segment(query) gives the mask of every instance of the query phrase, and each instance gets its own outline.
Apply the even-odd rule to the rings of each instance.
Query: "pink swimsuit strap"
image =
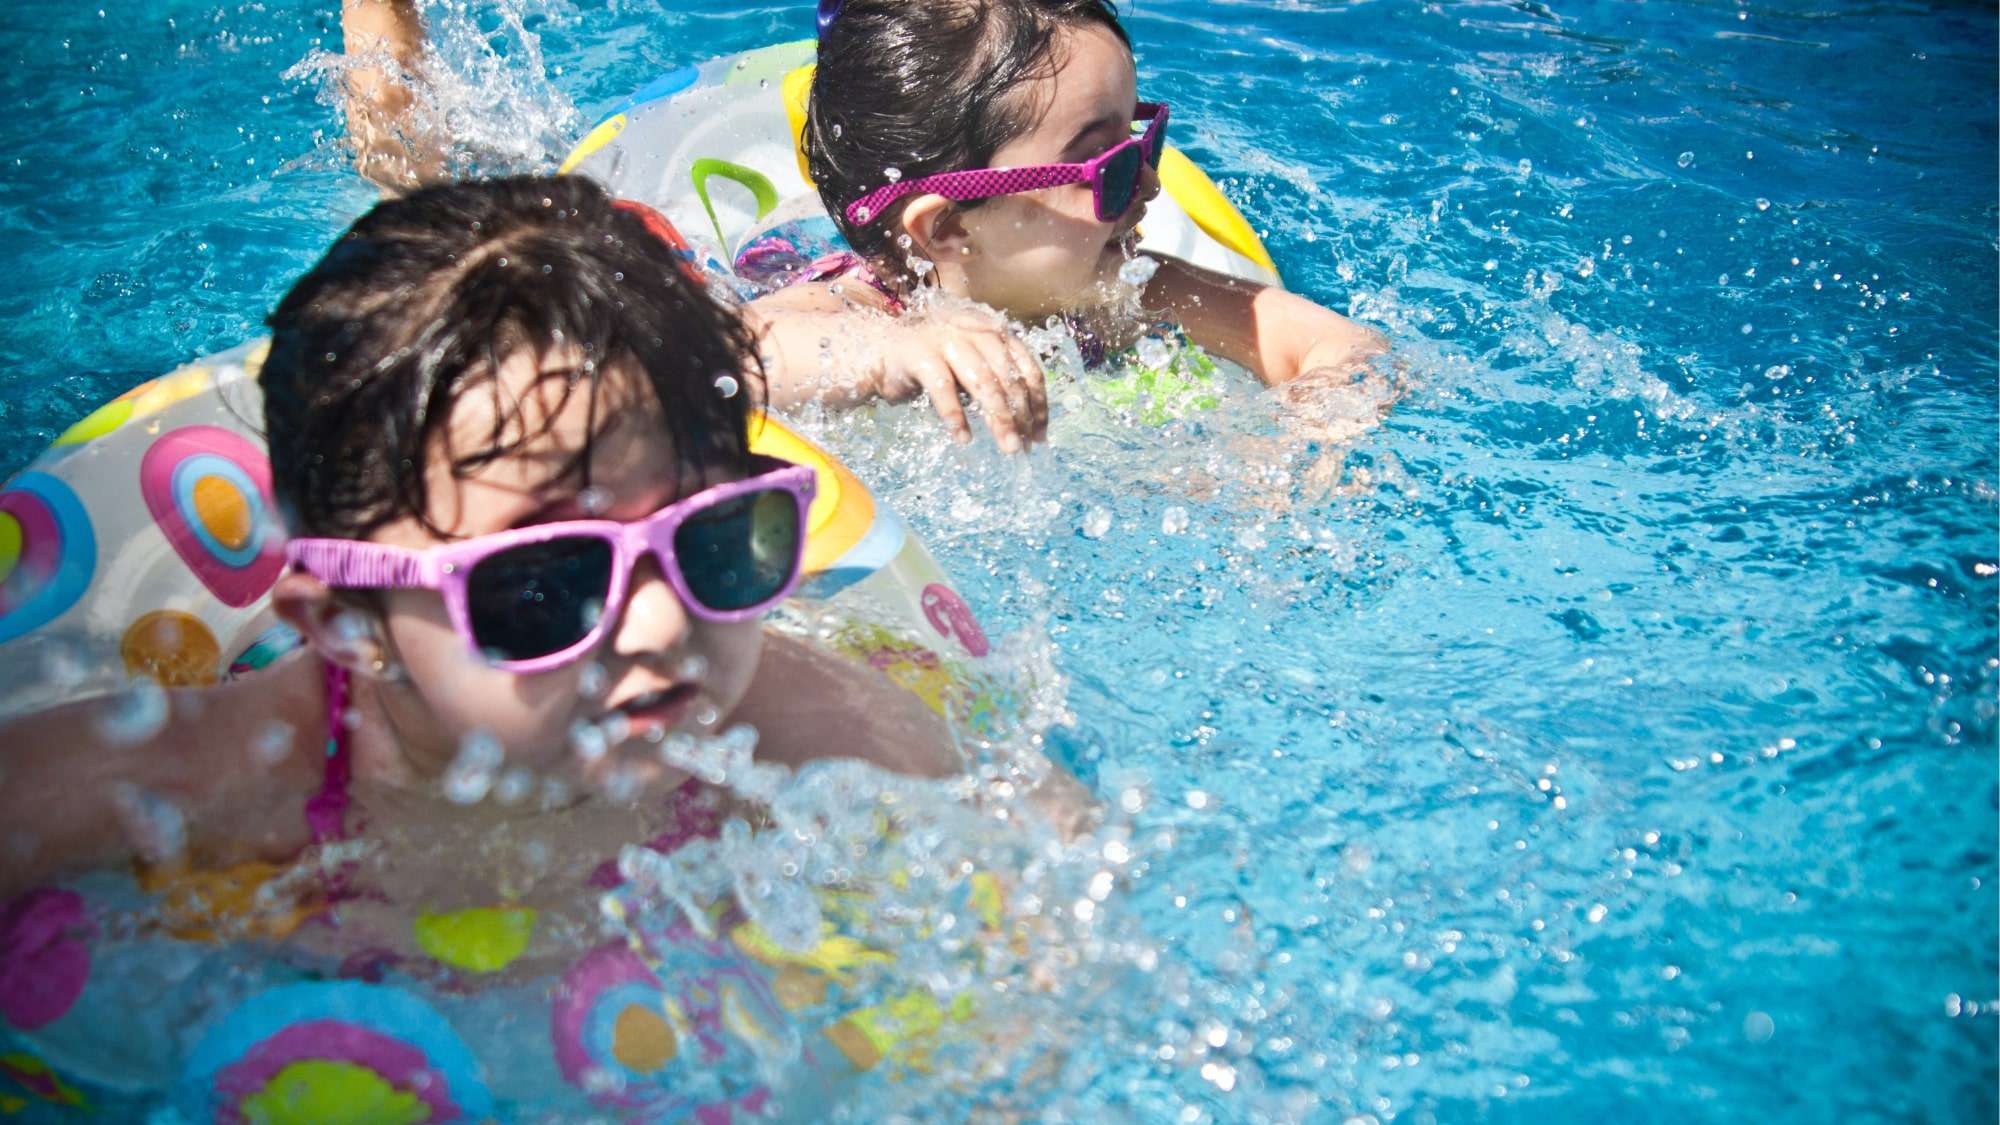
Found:
[[[346,669],[329,660],[325,665],[324,679],[328,718],[324,771],[320,791],[306,802],[305,818],[315,843],[323,844],[346,838],[346,811],[349,803],[348,788],[351,775],[350,730],[345,720],[349,694],[349,675]]]
[[[860,256],[850,251],[837,251],[814,260],[798,278],[799,282],[820,282],[848,278],[868,285],[886,298],[892,312],[899,314],[906,310],[901,296],[887,285]]]

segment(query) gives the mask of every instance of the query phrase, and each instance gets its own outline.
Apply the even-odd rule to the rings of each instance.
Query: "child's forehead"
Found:
[[[593,443],[592,437],[620,418],[635,412],[657,415],[659,408],[640,373],[627,361],[592,359],[573,346],[559,343],[545,348],[517,347],[504,353],[495,367],[468,380],[457,397],[446,429],[454,446],[484,440],[509,446],[520,445],[538,452],[580,449]]]
[[[521,348],[506,356],[492,376],[459,395],[443,435],[445,446],[426,468],[434,480],[452,480],[525,495],[580,488],[585,484],[616,487],[623,477],[653,475],[677,462],[659,408],[644,379],[626,364],[613,362],[600,370],[586,365],[582,354],[557,347],[539,353]],[[477,462],[454,472],[453,463]]]
[[[1104,27],[1089,25],[1060,31],[1054,49],[1055,68],[1051,74],[1033,83],[1025,95],[1034,99],[1031,132],[1045,136],[1060,134],[1063,141],[1106,115],[1121,116],[1129,111],[1136,100],[1136,73],[1132,57],[1125,44]]]

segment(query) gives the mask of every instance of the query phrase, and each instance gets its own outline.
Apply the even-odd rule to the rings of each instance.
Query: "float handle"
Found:
[[[729,240],[722,231],[711,202],[707,185],[711,176],[719,176],[737,184],[751,192],[757,205],[756,219],[760,221],[778,206],[779,199],[777,191],[765,176],[751,168],[714,158],[700,158],[691,163],[690,176],[696,194],[705,209],[717,236],[718,244],[726,253],[730,248]]]

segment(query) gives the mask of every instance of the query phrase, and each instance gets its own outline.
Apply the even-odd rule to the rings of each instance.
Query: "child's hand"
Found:
[[[958,441],[970,441],[971,432],[960,396],[978,404],[986,424],[1002,450],[1013,454],[1046,437],[1048,406],[1044,373],[1028,347],[1007,329],[1005,320],[995,315],[969,310],[941,310],[885,324],[874,388],[882,398],[903,402],[923,393]]]

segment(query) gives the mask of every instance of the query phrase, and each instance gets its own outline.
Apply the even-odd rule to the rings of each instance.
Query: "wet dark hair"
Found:
[[[849,0],[821,37],[803,139],[809,170],[828,211],[853,249],[888,275],[908,280],[903,255],[891,251],[907,196],[864,225],[847,221],[846,206],[885,183],[884,168],[897,168],[905,179],[987,166],[995,151],[1031,127],[1034,107],[1008,96],[1024,83],[1051,74],[1061,60],[1055,56],[1058,30],[1101,25],[1130,47],[1111,0]]]
[[[638,396],[649,394],[659,407],[671,446],[682,466],[748,472],[747,393],[722,394],[717,377],[757,370],[753,338],[737,318],[685,272],[683,261],[639,216],[583,176],[509,178],[431,187],[378,205],[353,224],[283,298],[268,320],[274,339],[260,376],[275,496],[295,535],[362,538],[397,518],[413,516],[433,532],[425,467],[441,444],[455,478],[517,452],[540,435],[573,393],[589,394],[593,434]],[[585,359],[552,394],[507,398],[496,375],[503,360],[523,347],[541,354],[559,346],[575,349]],[[482,389],[495,395],[495,422],[477,439],[447,429],[457,402]],[[588,487],[589,440],[570,470]]]

